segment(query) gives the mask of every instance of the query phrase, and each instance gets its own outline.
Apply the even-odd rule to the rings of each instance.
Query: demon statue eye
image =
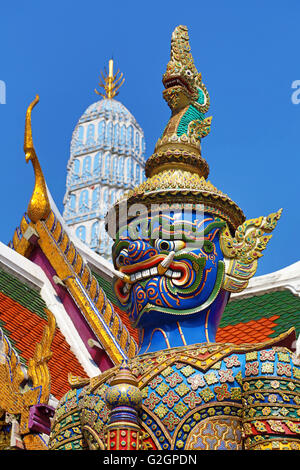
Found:
[[[186,244],[184,241],[180,240],[174,240],[176,241],[157,239],[159,240],[155,240],[155,244],[154,245],[156,249],[160,252],[166,252],[175,251],[175,252],[185,248]]]

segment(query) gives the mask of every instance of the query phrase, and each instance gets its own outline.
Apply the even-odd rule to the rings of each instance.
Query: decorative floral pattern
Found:
[[[202,399],[197,395],[195,391],[191,391],[189,394],[184,397],[183,401],[188,404],[189,408],[192,409],[202,402]]]
[[[231,370],[220,370],[219,373],[220,381],[221,383],[226,382],[234,382],[233,371]]]
[[[178,398],[180,397],[171,390],[163,397],[162,401],[167,404],[169,408],[172,408],[176,402],[178,402],[180,398]]]
[[[169,431],[173,431],[178,424],[179,424],[180,420],[174,413],[172,410],[163,420],[164,425],[166,426]]]
[[[204,378],[208,385],[210,385],[218,382],[219,381],[215,373],[214,372],[210,372],[210,373],[205,374]]]
[[[182,397],[188,393],[190,389],[185,383],[181,383],[181,384],[177,386],[175,390],[177,394],[181,397]]]
[[[205,382],[203,378],[203,375],[199,374],[197,374],[193,376],[188,378],[187,381],[191,386],[192,390],[196,390],[200,387],[204,387],[205,386]]]
[[[188,377],[194,373],[195,371],[193,367],[192,369],[192,367],[188,365],[181,369],[181,372],[184,376]]]
[[[153,410],[158,403],[160,402],[160,398],[153,392],[151,392],[148,397],[144,400],[144,405],[150,409],[151,410]]]
[[[264,374],[272,374],[274,371],[274,364],[271,362],[266,362],[261,365],[261,372]]]
[[[185,352],[185,363],[165,352],[166,367],[160,372],[163,361],[158,362],[155,354],[147,356],[139,363],[137,358],[139,374],[136,379],[142,384],[143,406],[142,420],[151,431],[162,449],[169,449],[173,448],[184,449],[195,435],[196,425],[203,423],[208,419],[237,418],[235,431],[229,426],[226,433],[222,434],[223,424],[205,426],[194,442],[199,448],[234,448],[240,440],[241,431],[239,419],[243,418],[244,445],[251,447],[266,435],[277,435],[277,442],[280,448],[280,436],[300,436],[300,382],[291,375],[293,371],[290,363],[278,361],[278,354],[287,352],[275,350],[252,351],[256,354],[248,353],[248,361],[244,362],[239,354],[232,354],[211,364],[217,364],[217,368],[210,368],[206,371],[199,370],[199,364],[203,364],[203,357],[209,357],[205,352],[205,348],[201,346],[201,363],[194,348],[191,357]],[[94,393],[90,393],[88,387],[80,391],[72,392],[61,404],[57,412],[58,420],[54,426],[57,438],[55,442],[58,449],[61,445],[67,447],[83,446],[83,439],[90,439],[87,434],[80,435],[80,423],[76,400],[80,403],[81,419],[95,430],[100,437],[104,439],[104,424],[108,422],[110,412],[104,401],[109,385],[104,382]],[[209,345],[206,350],[210,347],[210,355],[218,356],[216,350]],[[69,407],[72,411],[65,416]],[[72,421],[75,416],[78,421]],[[278,375],[274,376],[275,369]],[[245,373],[243,369],[245,363]]]
[[[169,386],[164,382],[160,384],[156,389],[156,393],[158,393],[161,397],[165,395],[169,389]]]
[[[275,361],[275,350],[264,350],[260,352],[260,359],[263,361],[267,361],[265,360],[271,361]]]
[[[157,376],[153,378],[149,383],[149,384],[152,388],[156,388],[158,384],[159,385],[163,380],[163,378],[159,376]]]
[[[250,351],[252,352],[247,352],[245,356],[246,357],[246,361],[253,361],[257,359],[257,353],[258,355],[257,351]]]
[[[206,403],[214,398],[214,394],[211,390],[211,389],[207,387],[208,388],[203,389],[200,393],[201,396]]]
[[[258,375],[259,373],[259,362],[257,361],[254,362],[246,363],[245,371],[245,375],[247,376],[254,375]]]
[[[278,352],[277,354],[278,358],[279,361],[284,362],[290,363],[290,354],[282,352]]]
[[[229,390],[228,391],[228,386],[227,384],[223,384],[220,386],[213,387],[216,394],[217,400],[220,401],[230,398],[231,394]]]
[[[175,413],[181,418],[182,417],[185,415],[189,408],[184,404],[181,402],[177,404],[176,404],[174,408]],[[194,407],[192,406],[194,405],[190,406],[190,409]]]
[[[277,366],[277,371],[278,375],[284,375],[286,376],[291,377],[291,366],[290,364],[286,364],[278,363]]]
[[[168,408],[165,406],[161,404],[162,405],[160,405],[156,408],[154,412],[155,412],[155,413],[159,418],[163,418],[168,412]]]
[[[235,366],[238,367],[241,365],[239,358],[237,355],[232,355],[224,359],[224,363],[225,362],[227,368],[231,368]]]
[[[166,378],[166,382],[168,382],[168,383],[171,387],[175,387],[175,386],[183,381],[183,378],[176,372],[170,376]]]

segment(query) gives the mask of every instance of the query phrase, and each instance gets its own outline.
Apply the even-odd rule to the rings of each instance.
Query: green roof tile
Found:
[[[91,273],[94,275],[98,282],[100,287],[102,287],[109,301],[116,305],[119,305],[119,302],[114,292],[112,283],[102,278],[98,273],[94,272]]]
[[[47,320],[47,317],[44,311],[46,305],[39,292],[31,288],[27,285],[23,283],[17,278],[8,273],[0,268],[0,292],[1,292],[8,297],[14,300],[24,307],[43,318],[43,319]]]
[[[279,317],[276,321],[277,326],[272,336],[275,337],[293,327],[296,329],[296,335],[300,335],[300,298],[288,290],[282,290],[254,296],[229,302],[226,307],[219,326],[221,328],[230,325],[235,325],[248,322],[252,320],[258,320],[278,315]]]

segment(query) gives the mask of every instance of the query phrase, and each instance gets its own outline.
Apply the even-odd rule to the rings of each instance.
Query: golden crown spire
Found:
[[[113,68],[113,59],[109,59],[109,72],[108,75],[105,67],[104,70],[104,75],[102,71],[100,72],[103,79],[99,81],[99,86],[104,89],[105,93],[102,93],[95,89],[96,93],[101,96],[105,99],[111,99],[118,95],[118,91],[123,84],[125,80],[123,77],[123,73],[120,73],[119,68],[114,75]]]

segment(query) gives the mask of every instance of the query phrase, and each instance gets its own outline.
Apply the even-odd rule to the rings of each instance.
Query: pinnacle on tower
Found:
[[[102,80],[99,81],[99,86],[105,90],[105,94],[102,93],[95,89],[96,94],[100,95],[105,99],[111,99],[118,95],[118,91],[123,84],[125,80],[123,77],[123,73],[120,73],[119,68],[114,75],[113,68],[113,59],[109,59],[109,71],[108,75],[105,67],[104,69],[104,73],[101,71]]]

